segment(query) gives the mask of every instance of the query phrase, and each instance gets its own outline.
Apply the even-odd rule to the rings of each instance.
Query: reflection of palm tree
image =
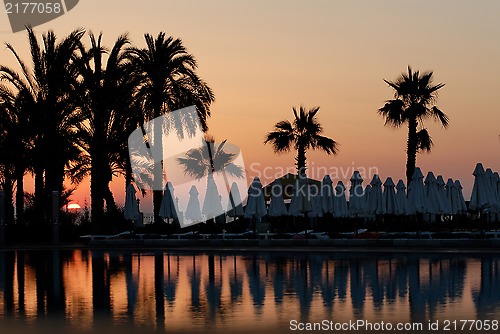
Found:
[[[309,148],[314,150],[319,149],[329,154],[337,154],[337,142],[330,138],[321,135],[323,128],[316,118],[319,108],[318,106],[307,111],[301,106],[298,112],[294,107],[293,111],[295,118],[293,123],[287,120],[276,123],[274,130],[266,135],[265,144],[271,143],[275,152],[278,153],[289,152],[292,147],[297,151],[296,164],[297,170],[299,174],[305,174],[306,164],[306,152]]]
[[[214,95],[206,83],[196,74],[197,64],[193,56],[188,53],[181,40],[170,37],[166,37],[163,31],[155,38],[147,33],[145,37],[147,48],[130,48],[131,60],[135,70],[134,75],[138,80],[138,88],[135,95],[146,119],[151,119],[159,117],[164,114],[178,109],[192,105],[196,106],[203,130],[207,130],[206,121],[210,114],[209,108],[214,99]],[[155,190],[153,196],[155,221],[161,221],[159,213],[162,197],[162,190]],[[155,128],[153,142],[157,149],[161,145],[163,133]],[[162,164],[155,164],[154,178],[162,178]],[[163,179],[154,180],[155,184],[162,185]],[[158,151],[162,152],[161,146]]]
[[[396,81],[390,81],[384,80],[389,86],[395,90],[395,99],[386,101],[385,105],[377,111],[385,118],[385,124],[395,127],[399,127],[407,122],[408,126],[407,155],[406,176],[407,174],[407,184],[409,184],[413,176],[416,164],[416,154],[420,151],[430,151],[432,147],[433,143],[429,134],[423,123],[426,118],[433,118],[437,121],[445,128],[448,126],[449,120],[447,115],[437,108],[434,104],[437,98],[438,90],[445,85],[441,83],[433,85],[433,71],[427,72],[420,75],[419,71],[413,72],[410,66],[408,66],[408,74],[403,73]],[[417,131],[419,124],[421,129]]]

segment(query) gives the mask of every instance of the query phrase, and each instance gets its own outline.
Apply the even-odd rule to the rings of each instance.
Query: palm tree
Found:
[[[407,153],[406,173],[408,185],[411,180],[416,166],[416,153],[423,151],[430,152],[433,145],[433,142],[427,130],[424,126],[424,120],[428,118],[432,118],[443,126],[443,128],[447,128],[449,123],[449,117],[435,106],[438,94],[438,90],[442,88],[445,84],[433,84],[433,71],[421,73],[418,71],[414,72],[408,65],[408,73],[402,73],[400,77],[393,81],[384,80],[389,86],[395,90],[394,99],[386,101],[385,105],[377,111],[385,118],[385,125],[389,125],[397,128],[406,123],[408,124]]]
[[[75,124],[81,121],[80,115],[76,104],[75,91],[77,84],[78,71],[74,63],[76,58],[76,53],[84,30],[76,30],[58,43],[54,33],[50,31],[42,36],[43,41],[41,45],[31,27],[27,29],[33,68],[29,69],[11,44],[7,44],[7,49],[15,56],[20,68],[20,73],[6,66],[0,66],[0,79],[8,82],[21,100],[17,103],[23,106],[23,113],[28,113],[33,125],[31,134],[32,156],[32,169],[35,175],[35,207],[39,218],[43,217],[43,208],[52,208],[45,202],[49,200],[48,192],[55,190],[61,192],[63,188],[63,181],[69,165],[72,160],[79,160],[81,151],[75,146],[76,135]]]
[[[276,123],[273,131],[267,134],[264,144],[271,143],[275,153],[280,153],[289,152],[292,147],[297,151],[296,161],[297,173],[305,175],[306,165],[306,151],[309,149],[325,151],[329,155],[338,153],[338,143],[332,139],[322,135],[323,128],[316,118],[319,111],[319,107],[315,107],[309,110],[305,110],[305,108],[301,106],[298,112],[294,106],[293,108],[294,118],[293,123],[287,120]]]
[[[146,121],[159,117],[164,114],[191,105],[195,105],[204,131],[208,128],[206,122],[210,114],[210,105],[215,100],[211,89],[196,73],[197,63],[192,55],[188,53],[181,40],[170,37],[166,37],[164,32],[160,32],[156,38],[148,34],[145,35],[147,48],[130,48],[130,59],[134,68],[134,75],[138,81],[137,89],[135,95],[138,104],[141,108]],[[156,189],[153,194],[154,217],[156,221],[160,221],[159,212],[162,197],[163,165],[156,163],[154,169],[154,181]],[[154,145],[162,145],[162,131],[155,131],[154,137],[148,141]]]
[[[81,56],[79,64],[81,77],[80,82],[80,91],[83,116],[86,121],[78,124],[80,143],[81,148],[85,151],[88,158],[81,161],[78,167],[80,171],[79,177],[84,177],[89,171],[91,176],[91,214],[93,223],[98,224],[102,222],[104,215],[104,203],[105,197],[108,211],[116,211],[116,205],[108,185],[113,175],[119,173],[119,167],[122,157],[118,149],[127,141],[117,134],[125,129],[123,121],[130,116],[127,112],[133,86],[129,84],[127,69],[129,64],[128,53],[125,49],[129,41],[126,35],[119,36],[109,53],[102,45],[102,34],[96,37],[93,33],[89,33],[91,46],[87,51],[82,44],[80,50]],[[104,54],[108,54],[107,61],[103,59]]]
[[[227,140],[217,144],[214,139],[206,137],[205,140],[206,147],[201,147],[197,149],[191,149],[182,157],[177,158],[178,163],[184,168],[184,173],[193,177],[199,179],[208,175],[211,173],[221,172],[226,173],[239,178],[243,176],[244,169],[233,162],[235,155],[235,153],[225,149]]]
[[[23,98],[23,92],[20,92],[16,95],[8,86],[0,85],[0,158],[2,185],[6,195],[6,201],[9,205],[7,210],[8,216],[8,221],[13,221],[13,210],[11,205],[13,202],[13,187],[15,181],[16,187],[16,219],[17,223],[21,223],[25,220],[23,216],[24,210],[24,175],[29,167],[30,159],[30,129],[31,129],[29,113],[29,106]]]

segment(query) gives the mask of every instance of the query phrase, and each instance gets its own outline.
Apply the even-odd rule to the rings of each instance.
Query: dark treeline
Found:
[[[60,39],[51,31],[43,34],[41,40],[29,26],[26,30],[31,53],[25,55],[19,54],[13,45],[6,45],[18,64],[15,68],[0,65],[0,186],[6,197],[6,220],[8,224],[41,226],[51,218],[50,198],[53,191],[59,191],[62,205],[72,191],[62,187],[66,178],[76,185],[89,175],[91,183],[91,216],[94,230],[104,223],[106,214],[117,213],[117,208],[109,184],[113,176],[124,175],[127,183],[133,181],[127,144],[129,134],[144,123],[167,112],[192,105],[196,105],[203,128],[207,130],[206,120],[210,115],[210,106],[214,99],[214,94],[205,82],[196,74],[197,62],[179,39],[167,36],[162,32],[155,36],[145,34],[146,47],[134,47],[126,34],[118,37],[110,49],[102,44],[102,34],[97,35],[78,29]],[[23,180],[26,175],[33,175],[35,184],[34,194],[25,194]],[[154,192],[154,214],[158,216],[161,192]]]

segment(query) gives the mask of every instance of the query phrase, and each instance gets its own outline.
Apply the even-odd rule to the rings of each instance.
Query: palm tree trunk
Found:
[[[296,159],[296,165],[298,174],[305,175],[306,173],[306,151],[304,146],[303,145],[299,145]]]
[[[92,225],[96,226],[102,223],[103,218],[104,214],[104,199],[103,188],[102,186],[104,182],[102,175],[102,164],[100,167],[94,159],[92,159],[91,172],[91,209]]]
[[[153,182],[154,186],[153,197],[154,221],[158,223],[163,223],[163,219],[160,218],[159,213],[163,195],[163,191],[161,190],[163,187],[163,160],[159,161],[155,161],[153,168]],[[154,143],[155,150],[158,150],[158,152],[163,152],[163,147],[162,143],[163,137],[163,133],[162,128],[158,129],[154,128]],[[160,112],[155,113],[155,117],[160,117]]]
[[[35,175],[35,188],[34,201],[35,217],[40,220],[40,223],[43,223],[45,221],[44,216],[44,195],[45,191],[44,182],[44,169],[39,160],[34,167]]]
[[[112,215],[114,218],[116,215],[118,210],[115,202],[113,194],[110,189],[108,184],[106,187],[104,187],[104,198],[106,202],[106,206],[108,213]]]
[[[22,167],[18,169],[22,169],[22,171],[17,171],[16,182],[16,221],[17,224],[23,224],[24,222],[24,171],[25,171]]]
[[[412,179],[413,175],[416,165],[417,143],[417,126],[418,124],[416,119],[410,119],[408,124],[408,128],[407,153],[407,162],[406,167],[407,187]]]
[[[3,184],[2,187],[4,192],[5,198],[5,222],[8,224],[12,224],[14,221],[14,215],[13,194],[13,184],[14,186],[13,178],[9,175],[5,175],[5,179]]]

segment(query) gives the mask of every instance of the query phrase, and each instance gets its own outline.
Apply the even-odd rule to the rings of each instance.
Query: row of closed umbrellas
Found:
[[[460,181],[449,178],[446,183],[441,175],[435,176],[433,172],[428,172],[424,179],[421,169],[417,167],[414,172],[412,180],[408,186],[400,179],[396,184],[390,176],[383,183],[378,174],[374,175],[369,183],[363,187],[364,180],[359,172],[355,171],[350,180],[350,187],[348,191],[343,182],[339,180],[335,186],[329,175],[325,175],[320,185],[310,184],[304,175],[298,175],[293,187],[289,207],[285,204],[283,188],[279,179],[273,181],[268,207],[265,199],[262,185],[259,178],[255,177],[248,190],[247,202],[244,208],[241,195],[236,183],[232,183],[226,211],[222,206],[222,197],[213,178],[209,175],[203,205],[200,205],[198,189],[193,185],[189,192],[189,200],[182,217],[191,222],[199,222],[214,218],[225,213],[231,217],[243,217],[258,220],[267,215],[272,217],[289,216],[298,216],[321,217],[328,214],[334,217],[374,217],[385,214],[405,216],[420,213],[451,215],[464,214],[468,209],[465,202]],[[469,209],[484,212],[500,212],[500,176],[489,169],[484,170],[482,164],[478,163],[473,174],[475,178]],[[165,219],[178,218],[180,213],[172,185],[169,181],[165,188],[164,195],[160,209],[160,217]],[[135,188],[130,184],[126,196],[125,217],[132,220],[138,215],[137,205],[126,205],[135,199]]]

